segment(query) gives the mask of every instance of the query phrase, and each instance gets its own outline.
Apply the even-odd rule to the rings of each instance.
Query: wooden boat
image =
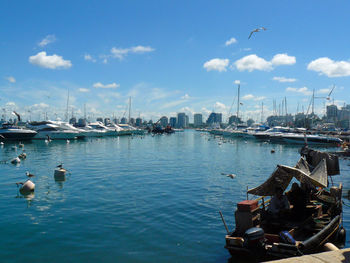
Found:
[[[292,257],[324,251],[324,245],[329,242],[339,247],[345,244],[345,230],[342,226],[342,185],[327,188],[328,177],[339,173],[339,166],[337,157],[322,158],[315,168],[311,167],[307,161],[313,162],[310,158],[318,159],[326,154],[308,149],[301,152],[303,156],[294,167],[279,165],[271,176],[262,185],[247,191],[247,200],[238,203],[235,215],[236,227],[232,232],[228,231],[225,221],[222,216],[227,232],[225,248],[233,255],[247,255],[260,260]],[[305,204],[301,213],[293,213],[293,206],[283,217],[271,217],[268,211],[269,202],[268,198],[273,195],[277,186],[285,191],[293,178],[308,186]],[[248,200],[248,193],[259,197],[253,200]]]

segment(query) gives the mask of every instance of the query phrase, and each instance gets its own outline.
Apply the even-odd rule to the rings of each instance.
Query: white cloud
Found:
[[[16,107],[16,104],[13,102],[8,102],[4,105],[11,107]]]
[[[86,54],[85,53],[84,58],[86,61],[96,62],[96,58],[95,60],[90,54]]]
[[[255,97],[254,100],[256,101],[260,101],[266,99],[266,97],[264,96],[258,96],[260,97]]]
[[[93,86],[95,88],[116,88],[120,87],[120,84],[115,83],[107,84],[105,85],[100,82],[96,82],[98,83],[94,83]]]
[[[45,50],[35,55],[29,57],[29,61],[31,64],[39,66],[45,68],[53,69],[57,69],[64,68],[62,69],[70,68],[72,65],[71,61],[62,59],[62,56],[59,56],[55,54],[50,56],[46,54]]]
[[[255,71],[253,70],[269,71],[273,70],[273,66],[286,65],[290,65],[295,64],[296,60],[294,56],[289,56],[286,54],[277,54],[273,57],[271,61],[268,61],[263,58],[259,57],[255,54],[251,54],[244,57],[236,61],[234,64],[239,71],[244,71],[246,70],[250,72]]]
[[[238,42],[237,41],[237,40],[233,37],[231,38],[225,42],[225,46],[227,46],[231,45]]]
[[[290,82],[295,82],[296,80],[295,78],[291,78],[279,77],[273,77],[273,80],[285,83],[285,82],[292,83]]]
[[[190,98],[191,97],[187,94],[185,94],[185,95],[181,97],[181,99],[185,99],[186,100]]]
[[[312,91],[308,90],[308,88],[307,87],[297,88],[290,87],[286,88],[286,91],[289,92],[293,92],[300,93],[304,95],[311,95],[312,93]]]
[[[85,93],[91,91],[89,89],[85,88],[80,88],[78,89],[80,93],[81,92]]]
[[[244,100],[251,100],[255,97],[253,96],[255,95],[249,94],[245,95],[241,98]]]
[[[48,108],[49,106],[49,105],[42,102],[38,104],[34,104],[33,107],[38,108]]]
[[[241,83],[240,80],[235,80],[234,83],[235,84],[237,85]]]
[[[214,106],[215,110],[221,112],[225,111],[227,107],[226,106],[226,105],[220,102],[216,102]]]
[[[249,100],[260,101],[265,99],[267,97],[261,96],[258,97],[251,94],[248,94],[244,96],[243,95],[242,100]]]
[[[277,54],[272,58],[271,62],[272,64],[277,66],[278,65],[292,65],[296,63],[296,58],[293,56],[287,56],[289,55],[285,53],[283,54]]]
[[[254,54],[243,57],[234,63],[236,67],[239,71],[243,71],[246,70],[250,72],[251,72],[254,70],[256,70],[269,71],[273,69],[272,66],[271,62],[264,60],[266,59],[261,58]]]
[[[332,90],[331,89],[325,88],[326,89],[321,89],[317,91],[319,94],[330,94],[328,93]]]
[[[314,71],[319,72],[320,75],[325,75],[329,77],[339,77],[350,76],[350,62],[344,61],[334,61],[330,59],[327,57],[323,57],[312,61],[308,64],[307,69],[310,70]]]
[[[7,80],[11,83],[15,83],[16,81],[16,80],[13,76],[9,76],[5,78]]]
[[[131,53],[142,53],[153,52],[155,49],[149,46],[144,46],[138,45],[140,46],[131,47],[130,50]]]
[[[55,35],[48,35],[37,44],[41,47],[43,47],[47,45],[56,41],[56,39]]]
[[[229,63],[229,59],[224,59],[214,58],[216,59],[212,59],[206,62],[205,62],[203,66],[207,71],[216,70],[220,72],[225,71],[227,71],[227,69],[226,69]]]
[[[130,53],[134,53],[138,54],[147,53],[155,51],[155,49],[149,46],[143,46],[139,45],[129,48],[119,48],[113,47],[111,50],[112,57],[117,58],[121,60]]]

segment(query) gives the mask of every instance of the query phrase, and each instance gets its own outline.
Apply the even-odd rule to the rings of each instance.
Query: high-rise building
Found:
[[[127,124],[127,119],[124,117],[122,117],[120,123],[123,124]]]
[[[134,125],[135,125],[135,119],[134,118],[130,118],[129,124]]]
[[[105,118],[104,121],[104,123],[106,126],[110,124],[111,122],[110,118]]]
[[[203,125],[203,119],[202,114],[198,113],[197,113],[195,114],[194,115],[194,125],[195,127],[199,127]]]
[[[186,119],[185,128],[189,126],[189,116],[187,115],[185,115],[185,121]]]
[[[178,113],[177,118],[177,127],[180,128],[185,128],[186,126],[186,114],[184,113]]]
[[[75,125],[77,122],[76,118],[74,117],[72,117],[69,121],[70,124]]]
[[[142,126],[142,120],[139,116],[137,119],[136,117],[136,126],[138,127]]]
[[[162,127],[166,127],[168,124],[168,118],[166,116],[162,116],[164,117],[161,117],[159,123]]]
[[[177,121],[176,117],[170,117],[169,122],[170,126],[172,127],[176,127]]]
[[[207,120],[207,124],[220,123],[218,124],[222,123],[222,113],[218,113],[212,112],[209,116]]]
[[[117,124],[119,123],[119,120],[116,118],[114,118],[113,121],[116,125]]]
[[[338,113],[338,109],[336,105],[331,105],[327,106],[327,118],[329,119],[336,120]]]
[[[103,124],[103,118],[101,117],[99,117],[95,120],[98,122],[102,122]]]

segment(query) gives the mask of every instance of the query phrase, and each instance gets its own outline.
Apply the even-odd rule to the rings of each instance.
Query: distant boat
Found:
[[[337,146],[342,144],[342,140],[338,138],[334,137],[317,135],[308,135],[292,133],[285,133],[287,134],[282,134],[281,136],[284,142],[290,144],[305,144],[305,138],[307,142],[307,144],[314,145],[328,145]]]

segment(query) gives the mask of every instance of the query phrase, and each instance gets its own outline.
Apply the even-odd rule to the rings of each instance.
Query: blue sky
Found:
[[[184,111],[191,116],[195,112],[201,112],[206,115],[213,110],[224,113],[226,118],[236,94],[238,80],[241,84],[242,117],[260,119],[261,105],[263,101],[265,116],[272,112],[273,99],[280,105],[283,98],[287,98],[288,112],[295,113],[299,104],[299,111],[307,109],[313,88],[317,97],[326,97],[332,86],[336,87],[331,97],[338,106],[350,102],[348,87],[350,83],[349,18],[350,2],[346,1],[0,1],[0,53],[0,106],[8,113],[15,109],[26,118],[43,119],[45,111],[51,119],[64,118],[68,89],[70,96],[69,111],[74,110],[76,117],[82,117],[85,103],[88,116],[122,117],[125,113],[128,97],[132,96],[132,116],[157,119],[162,115],[175,116],[177,112]],[[314,100],[317,113],[322,114],[327,100],[323,98]],[[248,40],[251,30],[264,26],[267,30],[254,33]]]

